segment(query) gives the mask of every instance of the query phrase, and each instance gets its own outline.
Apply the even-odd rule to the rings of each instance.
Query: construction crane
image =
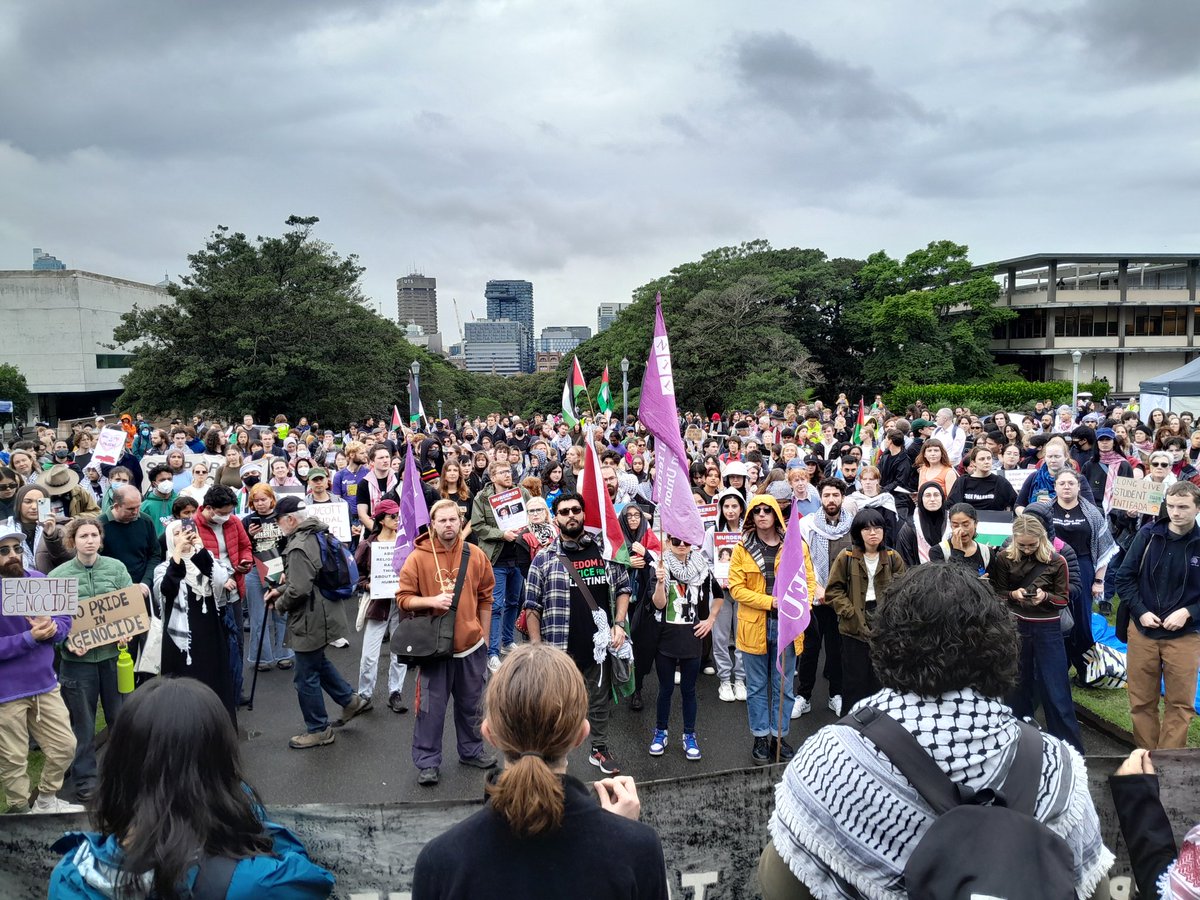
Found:
[[[465,339],[458,307],[456,298],[452,298],[455,314],[456,322],[460,337],[460,343],[465,344]]]

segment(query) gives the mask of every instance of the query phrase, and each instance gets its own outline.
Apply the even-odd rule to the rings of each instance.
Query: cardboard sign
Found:
[[[395,541],[385,542],[377,541],[371,544],[370,599],[394,598],[399,586],[399,575],[393,568],[392,561],[395,548]]]
[[[150,626],[146,602],[137,584],[114,592],[96,596],[79,601],[72,628],[65,642],[68,649],[86,652],[97,647],[128,640],[138,634],[148,631]]]
[[[1163,502],[1165,488],[1163,484],[1154,482],[1147,478],[1139,479],[1128,477],[1117,477],[1114,482],[1112,501],[1113,508],[1139,514],[1157,515]]]
[[[116,465],[124,451],[126,439],[126,435],[123,430],[116,428],[103,428],[96,437],[96,442],[93,453],[93,459],[100,464]]]
[[[1014,469],[1012,470],[1000,470],[1001,474],[1006,478],[1015,491],[1019,494],[1029,476],[1033,470],[1025,469]],[[1034,499],[1030,498],[1030,503]]]
[[[308,517],[316,519],[325,523],[333,535],[345,544],[349,544],[352,539],[348,505],[342,500],[336,498],[330,503],[319,503],[307,502]]]
[[[713,576],[723,581],[728,579],[731,559],[733,549],[741,539],[741,534],[737,532],[715,532],[714,537],[714,551]]]
[[[0,578],[0,592],[3,616],[36,616],[75,615],[78,607],[78,580],[73,578]]]
[[[496,518],[497,526],[501,531],[518,531],[528,526],[528,514],[520,488],[513,488],[497,492],[488,499]]]

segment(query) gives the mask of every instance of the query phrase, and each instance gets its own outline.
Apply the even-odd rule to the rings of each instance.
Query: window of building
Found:
[[[96,369],[116,369],[131,368],[133,359],[133,355],[121,354],[96,354]]]
[[[1115,307],[1083,307],[1079,308],[1063,308],[1056,310],[1055,325],[1055,337],[1114,337],[1118,335],[1119,309]]]
[[[1187,332],[1187,308],[1182,306],[1169,306],[1165,307],[1131,308],[1127,315],[1125,336],[1145,336],[1149,337],[1168,336],[1185,336]]]
[[[1007,323],[1008,335],[1011,339],[1033,339],[1046,337],[1046,310],[1019,310],[1016,318]]]

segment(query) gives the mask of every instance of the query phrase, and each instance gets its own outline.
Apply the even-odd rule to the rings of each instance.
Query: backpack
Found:
[[[321,555],[321,566],[315,581],[316,586],[327,600],[338,602],[352,597],[359,579],[359,573],[357,565],[347,546],[332,534],[326,531],[316,533]]]
[[[977,791],[951,781],[913,735],[895,720],[873,707],[863,707],[838,721],[868,738],[891,762],[933,810],[937,817],[912,852],[904,870],[904,885],[911,900],[967,900],[984,897],[994,900],[1074,900],[1075,894],[1073,853],[1067,842],[1033,816],[1041,778],[1042,738],[1037,728],[1020,721],[1020,736],[1012,763],[999,792],[990,788]]]

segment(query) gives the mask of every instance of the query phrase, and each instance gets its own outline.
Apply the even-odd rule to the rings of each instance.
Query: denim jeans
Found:
[[[309,733],[325,731],[329,724],[325,703],[322,691],[328,694],[339,706],[344,707],[350,703],[354,695],[352,688],[325,654],[325,648],[313,651],[295,653],[295,666],[293,678],[306,728]]]
[[[787,736],[790,724],[791,707],[794,702],[793,683],[796,661],[794,645],[789,644],[784,653],[783,692],[783,713],[780,719],[780,677],[776,664],[777,654],[778,619],[769,617],[767,624],[767,652],[763,654],[742,653],[746,675],[747,695],[747,711],[750,729],[755,738],[773,735]]]
[[[492,616],[488,649],[488,656],[499,656],[502,647],[512,644],[514,640],[515,625],[523,598],[524,578],[518,566],[494,566],[495,586],[493,592]]]
[[[1085,752],[1072,698],[1065,645],[1058,620],[1043,623],[1017,620],[1020,640],[1018,684],[1008,703],[1019,718],[1032,718],[1040,701],[1044,709],[1048,733],[1073,745],[1081,754]]]
[[[260,661],[257,656],[264,619],[263,588],[257,568],[252,568],[245,576],[246,594],[250,623],[250,639],[245,648],[247,665],[253,666]],[[293,658],[293,652],[284,646],[284,638],[286,627],[286,615],[277,612],[273,606],[268,618],[268,628],[266,636],[262,640],[262,649],[261,662],[265,664],[274,664],[280,661]]]
[[[97,701],[103,704],[106,723],[110,728],[117,718],[123,699],[117,688],[116,657],[99,662],[83,662],[68,658],[65,654],[60,663],[59,681],[63,700],[67,708],[76,742],[75,756],[70,769],[69,777],[76,789],[93,787],[96,779],[97,767],[95,742]]]
[[[675,687],[674,678],[676,667],[680,670],[681,676],[680,689],[682,701],[683,727],[683,734],[695,733],[698,707],[696,685],[701,663],[700,658],[678,659],[667,656],[659,652],[655,662],[659,685],[659,691],[656,710],[657,718],[655,727],[667,731],[670,717],[673,693]]]

